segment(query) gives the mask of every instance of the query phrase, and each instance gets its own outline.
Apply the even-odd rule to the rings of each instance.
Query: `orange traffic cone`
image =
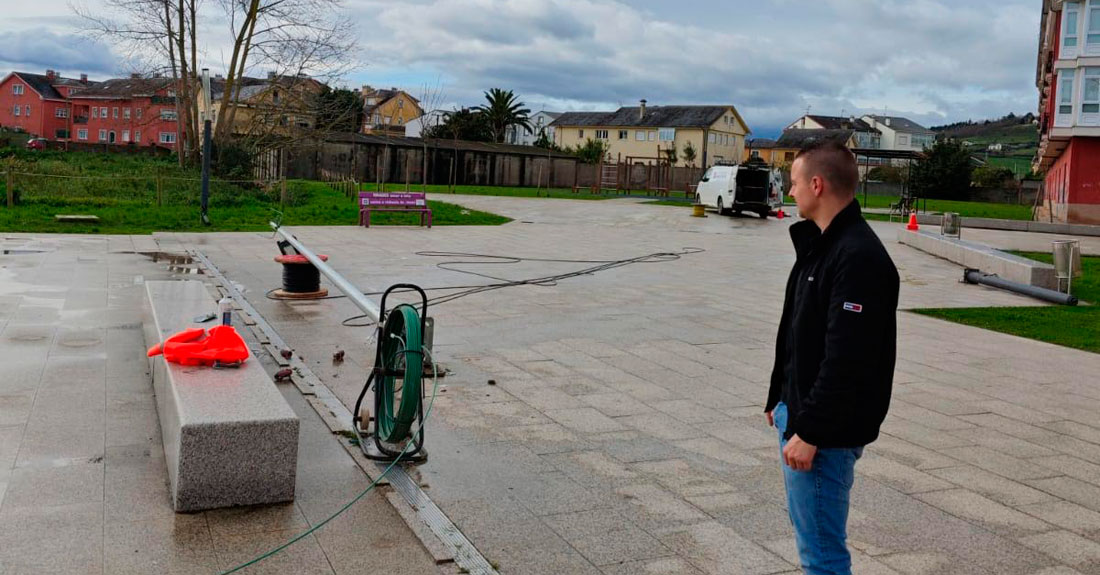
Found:
[[[915,231],[919,230],[919,226],[917,220],[916,213],[911,211],[907,227],[907,230],[911,231]]]

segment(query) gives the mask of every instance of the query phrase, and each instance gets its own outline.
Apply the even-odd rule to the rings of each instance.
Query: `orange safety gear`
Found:
[[[190,328],[171,336],[162,343],[150,348],[147,353],[148,358],[163,354],[166,361],[186,365],[229,365],[241,363],[249,357],[249,351],[243,339],[231,325],[218,325],[207,331],[202,328]]]

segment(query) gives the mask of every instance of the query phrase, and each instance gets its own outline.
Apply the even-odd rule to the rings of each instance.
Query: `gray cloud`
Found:
[[[0,31],[0,66],[35,73],[44,73],[46,69],[52,69],[75,75],[79,73],[100,74],[110,75],[117,72],[121,63],[108,47],[74,34],[56,33],[44,27],[13,31]]]
[[[572,102],[575,107],[611,106],[645,97],[653,104],[732,102],[757,132],[773,131],[799,115],[809,103],[820,113],[879,111],[884,106],[917,119],[944,121],[963,118],[982,110],[998,113],[1031,110],[1036,100],[1032,80],[1039,14],[1034,2],[986,0],[827,0],[820,2],[773,0],[767,3],[700,1],[681,11],[675,2],[642,0],[636,8],[613,0],[422,0],[352,5],[352,10],[370,11],[373,31],[367,42],[368,60],[379,64],[378,73],[409,66],[426,67],[443,75],[451,100],[476,104],[483,89],[498,86],[516,90],[527,103]]]

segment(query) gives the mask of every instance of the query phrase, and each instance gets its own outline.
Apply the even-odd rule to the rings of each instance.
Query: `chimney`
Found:
[[[46,72],[46,76],[48,80],[52,82],[56,79],[56,73],[55,71],[51,69],[47,69]]]
[[[884,120],[885,125],[889,127],[890,125],[891,127],[891,118],[887,117]]]
[[[856,120],[854,116],[849,116],[849,122],[854,125]]]
[[[216,73],[214,77],[217,80],[224,80],[224,76],[222,74],[218,73]]]
[[[645,115],[646,111],[646,106],[647,102],[644,98],[640,100],[639,115],[639,120],[644,120]]]
[[[88,79],[87,74],[81,74],[80,77],[80,81],[83,85],[88,83]]]
[[[806,125],[806,116],[803,116],[800,121],[800,128],[805,129]]]

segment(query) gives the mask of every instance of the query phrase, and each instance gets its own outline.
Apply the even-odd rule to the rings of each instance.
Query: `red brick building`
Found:
[[[1044,0],[1040,32],[1037,83],[1040,96],[1040,144],[1034,168],[1045,171],[1045,199],[1041,217],[1072,223],[1100,224],[1100,0],[1082,0],[1078,1]]]
[[[175,149],[178,136],[176,97],[171,78],[132,78],[110,79],[74,93],[70,97],[73,125],[72,141],[115,144],[152,145]]]
[[[74,93],[94,85],[94,82],[89,82],[86,75],[81,75],[80,80],[62,77],[52,70],[47,70],[45,75],[22,72],[11,72],[0,81],[0,126],[25,130],[29,135],[43,137],[53,140],[65,140],[70,138],[71,130],[71,112],[68,98]]]

